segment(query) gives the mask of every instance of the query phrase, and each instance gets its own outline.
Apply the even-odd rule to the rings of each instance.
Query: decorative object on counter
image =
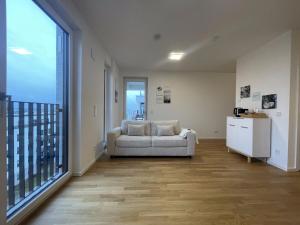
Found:
[[[262,109],[276,109],[277,107],[277,94],[271,94],[269,95],[263,95],[262,98]]]
[[[249,109],[244,109],[239,107],[235,107],[237,108],[234,108],[233,114],[237,117],[240,117],[240,114],[244,114],[249,111],[247,110]]]
[[[240,98],[249,98],[250,96],[250,85],[242,87],[241,86]]]

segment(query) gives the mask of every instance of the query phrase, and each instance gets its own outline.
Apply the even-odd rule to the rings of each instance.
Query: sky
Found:
[[[45,103],[56,103],[56,25],[32,0],[8,0],[7,3],[7,94],[12,96],[12,99],[16,101],[36,102]]]

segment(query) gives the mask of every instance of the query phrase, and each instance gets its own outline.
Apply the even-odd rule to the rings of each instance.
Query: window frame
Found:
[[[68,166],[64,174],[63,174],[49,186],[44,188],[41,192],[36,195],[32,197],[31,201],[22,208],[8,218],[6,216],[6,206],[5,208],[5,217],[4,219],[8,225],[13,224],[18,224],[49,197],[71,178],[72,174],[72,152],[71,152],[73,139],[72,135],[73,125],[72,121],[73,93],[72,95],[73,87],[73,35],[73,31],[56,12],[49,3],[45,0],[34,0],[34,3],[43,11],[68,34],[68,39],[67,48],[68,53],[67,56],[67,60],[68,64],[66,69],[67,71],[66,81],[67,83],[64,88],[66,92],[64,95],[64,109],[68,109],[64,114],[64,122],[63,126],[67,126],[67,132],[63,135],[67,135],[66,147],[67,151],[67,156],[65,159]],[[5,178],[5,185],[4,190],[1,186],[1,191],[3,190],[6,192],[6,176],[0,176]],[[5,160],[6,158],[6,146],[0,154],[5,154]],[[0,12],[6,18],[6,7],[1,7],[1,9],[4,8],[5,13]],[[5,163],[4,174],[6,174],[6,161]],[[6,27],[5,29],[4,35],[6,38]],[[5,0],[0,0],[0,3],[5,2]],[[5,205],[6,205],[6,195],[5,193]],[[6,55],[6,45],[5,47],[5,57]],[[5,62],[5,68],[6,66],[6,60]],[[1,175],[3,172],[1,169]],[[6,73],[5,78],[6,80]]]
[[[0,0],[0,40],[4,40],[0,42],[0,101],[0,206],[6,206],[7,197],[6,178],[6,120],[5,100],[6,92],[6,58],[7,60],[6,51],[6,0]],[[6,207],[0,207],[0,224],[6,224]]]

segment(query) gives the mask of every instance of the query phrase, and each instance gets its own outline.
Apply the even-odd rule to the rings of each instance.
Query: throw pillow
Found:
[[[157,136],[171,136],[175,135],[174,130],[174,126],[170,125],[158,125],[157,128]]]
[[[145,134],[145,125],[138,125],[128,124],[128,136],[144,136]]]

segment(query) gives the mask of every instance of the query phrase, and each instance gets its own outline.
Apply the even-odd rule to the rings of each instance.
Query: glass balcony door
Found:
[[[69,65],[69,34],[37,5],[32,0],[10,0],[6,2],[7,38],[7,51],[6,94],[5,99],[6,125],[5,129],[6,149],[7,206],[6,204],[8,218],[29,202],[36,196],[48,187],[68,170],[67,158],[68,128],[68,87]]]
[[[6,53],[5,55],[6,49],[6,12],[5,1],[0,1],[0,58],[0,206],[1,204],[0,211],[0,224],[6,224],[6,206],[5,208],[6,202],[6,175],[5,177],[6,171],[6,109],[5,99],[6,87]]]
[[[146,120],[147,118],[147,78],[124,78],[124,118],[128,120]]]

